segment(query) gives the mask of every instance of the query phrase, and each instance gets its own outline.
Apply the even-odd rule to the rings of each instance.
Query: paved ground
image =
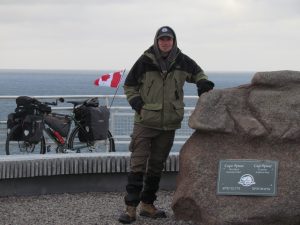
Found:
[[[0,224],[3,225],[121,225],[117,221],[118,216],[124,210],[123,199],[124,193],[79,193],[77,194],[61,194],[37,196],[11,197],[0,197]],[[173,192],[160,191],[158,195],[157,205],[166,210],[168,218],[154,220],[138,216],[137,220],[133,225],[194,225],[190,222],[180,221],[176,221],[171,208],[171,204]]]

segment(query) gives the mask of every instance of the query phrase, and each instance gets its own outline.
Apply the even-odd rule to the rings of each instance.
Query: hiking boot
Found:
[[[158,209],[152,204],[148,204],[141,202],[140,212],[140,216],[148,217],[153,218],[165,218],[167,217],[164,211]]]
[[[136,207],[132,206],[127,206],[125,212],[121,214],[118,220],[120,222],[124,224],[129,224],[135,221],[136,219]]]

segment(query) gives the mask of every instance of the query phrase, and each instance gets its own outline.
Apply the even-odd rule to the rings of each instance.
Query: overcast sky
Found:
[[[206,71],[243,71],[300,70],[300,0],[133,0],[0,0],[0,69],[76,69],[101,70],[105,69],[114,70],[126,68],[128,71],[137,59],[153,42],[156,30],[163,25],[169,25],[175,30],[178,41],[178,47],[197,62]]]

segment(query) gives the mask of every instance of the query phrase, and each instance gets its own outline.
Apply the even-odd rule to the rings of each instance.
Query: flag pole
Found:
[[[115,92],[112,100],[110,105],[108,109],[109,109],[110,112],[110,109],[113,103],[118,90],[121,82],[126,69],[124,69],[120,79],[120,81]]]

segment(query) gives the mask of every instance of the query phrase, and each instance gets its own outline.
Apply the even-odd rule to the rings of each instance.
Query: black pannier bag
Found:
[[[34,114],[34,107],[32,106],[28,106],[20,105],[15,108],[15,112],[17,117],[25,118],[25,116],[29,114],[32,115]]]
[[[42,116],[36,115],[27,115],[24,120],[23,123],[23,140],[33,144],[37,144],[41,139],[42,138],[44,125]]]
[[[44,118],[45,123],[49,125],[54,130],[59,132],[61,136],[65,137],[68,135],[71,125],[71,120],[68,116],[64,115],[63,115],[52,113],[53,114],[46,115]]]
[[[78,121],[80,121],[84,118],[85,114],[84,116],[86,108],[86,106],[85,105],[82,105],[78,106],[77,109],[76,107],[74,111],[75,115],[75,119]]]
[[[50,113],[51,111],[51,107],[38,101],[37,99],[26,96],[19,96],[16,100],[17,107],[15,110],[16,113],[21,116],[24,116],[28,114],[35,114],[33,110],[37,109],[42,112],[46,113]]]
[[[17,106],[28,106],[33,104],[37,104],[40,102],[37,99],[26,96],[18,96],[20,97],[16,98],[16,102]]]
[[[22,120],[19,116],[18,118],[16,113],[11,113],[8,115],[7,124],[7,134],[10,135],[10,140],[13,141],[21,141],[23,139],[22,134],[22,129],[21,122],[22,124]],[[16,129],[11,133],[12,132],[12,128],[16,126],[17,125],[18,125]]]
[[[17,107],[16,107],[15,111],[18,117],[24,117],[29,114],[34,114],[35,105],[40,102],[37,99],[26,96],[19,96],[16,100]]]
[[[83,132],[79,130],[79,132],[78,136],[80,141],[83,142],[99,140],[105,140],[107,137],[108,130],[109,124],[109,117],[110,113],[106,106],[95,107],[91,107],[81,106],[81,111],[80,109],[81,117],[80,124],[84,129],[86,133],[87,134],[83,134]]]
[[[92,98],[85,100],[87,101],[84,101],[83,105],[87,106],[88,107],[98,107],[99,106],[99,102],[98,98],[94,97],[96,98]]]
[[[75,117],[75,119],[79,121],[81,121],[85,116],[85,112],[87,107],[97,107],[99,106],[99,102],[98,98],[91,98],[83,102],[83,104],[74,109]]]

